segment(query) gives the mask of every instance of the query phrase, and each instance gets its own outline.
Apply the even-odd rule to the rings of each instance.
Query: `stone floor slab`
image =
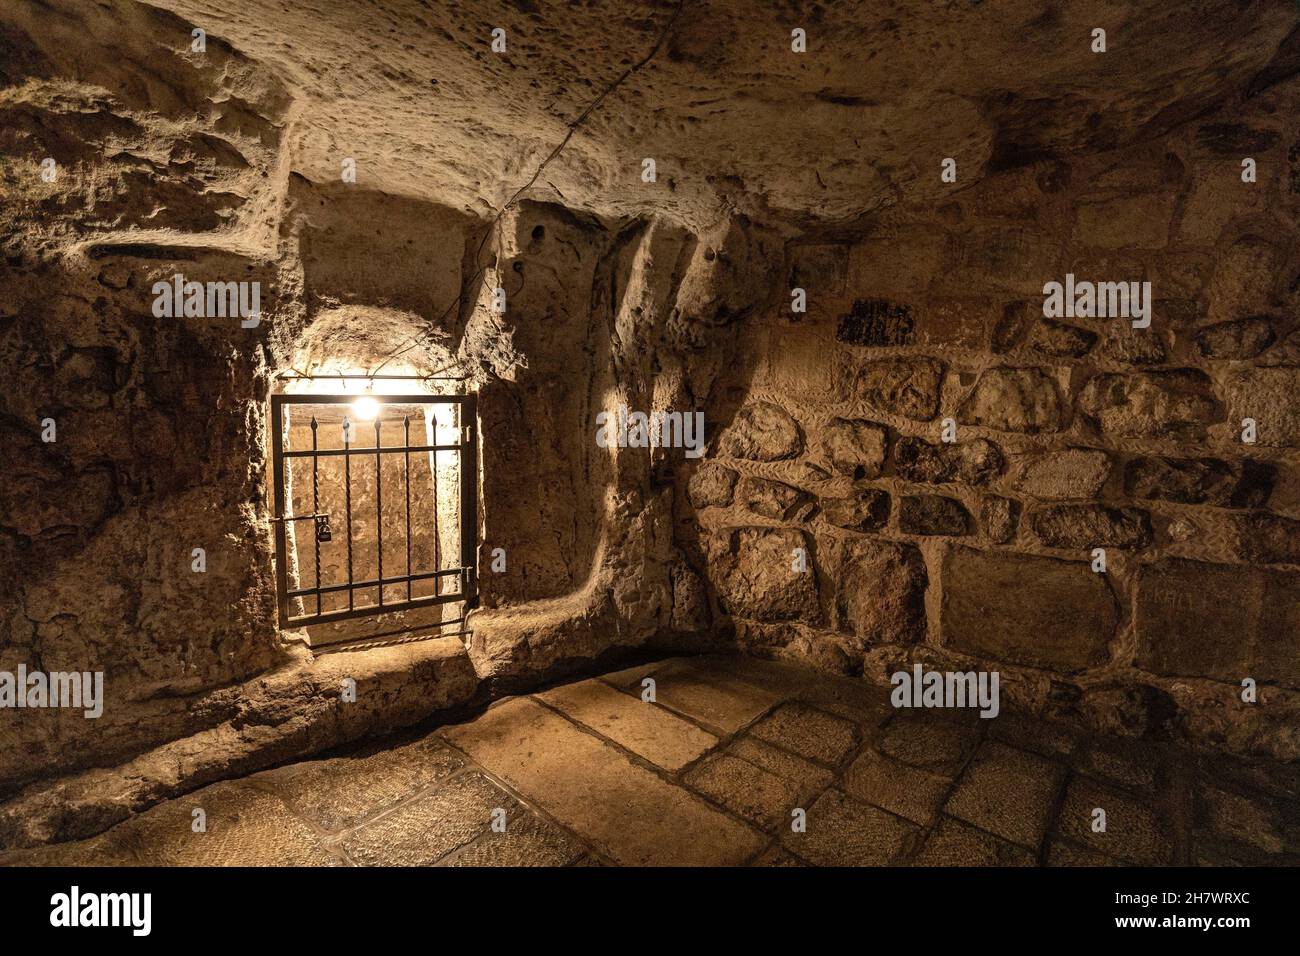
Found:
[[[494,809],[505,809],[507,820],[521,811],[520,806],[512,797],[481,774],[470,772],[453,778],[434,790],[402,805],[360,828],[343,841],[342,845],[349,858],[359,865],[420,866],[432,865],[487,831],[491,824]]]
[[[935,867],[968,866],[973,867],[1010,866],[1023,867],[1036,865],[1035,855],[1028,850],[951,818],[944,818],[930,834],[922,848],[913,860],[913,865]]]
[[[114,867],[137,866],[140,862],[133,851],[119,842],[113,829],[106,833],[88,839],[0,853],[0,867]]]
[[[887,810],[920,825],[927,826],[933,821],[951,785],[949,778],[900,763],[869,750],[861,754],[846,771],[842,787],[854,797]]]
[[[832,766],[838,765],[855,747],[857,739],[856,728],[851,721],[812,708],[800,702],[791,702],[780,706],[753,726],[748,732],[753,736],[784,748],[806,758]]]
[[[1300,814],[1292,814],[1289,819],[1274,806],[1255,795],[1247,795],[1204,780],[1198,783],[1195,792],[1195,831],[1217,842],[1250,849],[1242,856],[1249,856],[1256,852],[1267,855],[1286,853],[1300,853]]]
[[[953,774],[959,769],[978,742],[980,728],[971,721],[955,719],[950,715],[921,710],[905,710],[897,713],[881,731],[878,744],[879,751],[903,763],[940,773]]]
[[[1177,855],[1169,820],[1147,799],[1142,799],[1081,776],[1070,782],[1057,822],[1058,832],[1076,843],[1100,853],[1139,865],[1166,865],[1175,862]],[[1105,810],[1105,832],[1094,830],[1095,809]]]
[[[1017,715],[1003,713],[989,721],[989,736],[1018,749],[1032,752],[1052,758],[1069,756],[1076,748],[1082,736],[1080,732],[1049,721]]]
[[[756,738],[748,736],[739,736],[725,749],[729,755],[749,762],[797,786],[802,794],[812,795],[829,786],[835,778],[834,773],[826,768],[816,765]]]
[[[631,865],[729,865],[748,860],[761,849],[762,841],[756,832],[635,763],[614,748],[529,699],[514,699],[492,708],[472,722],[445,729],[444,737],[613,861]]]
[[[618,744],[669,771],[676,771],[698,758],[717,743],[716,737],[659,706],[615,689],[598,680],[588,680],[555,688],[538,695],[541,700]]]
[[[1057,797],[1066,772],[1064,768],[1044,758],[992,741],[983,746],[966,769],[945,807],[946,813],[1032,850],[1037,849],[1048,827]]]
[[[760,716],[786,697],[776,689],[760,687],[734,677],[696,668],[689,659],[671,661],[653,674],[657,702],[704,725],[721,734],[734,733]]]
[[[505,832],[496,832],[490,829],[456,853],[446,859],[442,865],[457,867],[548,867],[565,866],[575,863],[587,852],[585,846],[561,829],[530,812],[516,813],[516,819],[507,819]]]
[[[798,785],[749,762],[724,753],[711,757],[687,773],[683,781],[692,789],[765,830],[772,831],[778,828],[786,821],[789,811],[797,801],[799,794]]]
[[[617,671],[609,672],[600,675],[599,679],[618,689],[640,691],[642,681],[645,677],[650,676],[657,670],[665,666],[669,661],[662,660],[631,666]]]
[[[1094,850],[1079,846],[1068,841],[1053,837],[1049,842],[1047,853],[1047,865],[1054,867],[1118,867],[1126,865],[1121,861]]]
[[[808,865],[778,847],[772,847],[767,850],[754,862],[753,866],[766,867],[803,867]]]
[[[827,677],[809,682],[800,687],[795,698],[822,711],[830,713],[852,721],[865,730],[874,730],[896,711],[889,699],[890,688],[871,684],[859,679]]]
[[[857,801],[836,790],[828,790],[807,812],[807,828],[805,833],[792,832],[788,824],[782,836],[783,847],[804,860],[820,866],[882,866],[897,862],[906,852],[919,833],[919,828],[882,810]]]
[[[1124,789],[1151,791],[1154,787],[1164,762],[1162,751],[1157,746],[1131,742],[1092,740],[1076,754],[1076,768],[1084,775],[1109,781]]]
[[[279,795],[295,810],[326,831],[335,832],[350,828],[447,777],[464,766],[463,758],[437,738],[432,737],[396,747],[372,744],[349,756],[307,761],[254,775],[250,781]]]
[[[110,830],[112,840],[133,853],[138,864],[155,866],[338,866],[342,860],[330,853],[315,830],[292,814],[280,798],[243,783],[219,783],[156,807]],[[202,810],[206,832],[195,832],[195,810]]]

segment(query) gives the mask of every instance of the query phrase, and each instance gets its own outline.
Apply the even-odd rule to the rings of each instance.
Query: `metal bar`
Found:
[[[458,450],[466,446],[459,444],[451,444],[449,445],[436,445],[412,446],[409,450],[414,452],[445,451]],[[319,457],[338,457],[346,454],[345,449],[323,449],[319,451]],[[312,453],[306,449],[298,451],[287,451],[283,453],[285,458],[298,458],[309,457]],[[379,454],[399,453],[404,450],[395,446],[391,446],[386,448],[378,449]]]
[[[347,538],[348,606],[351,611],[354,607],[354,594],[351,586],[354,580],[353,569],[353,549],[352,516],[350,477],[350,464],[351,426],[348,418],[344,416],[343,424],[345,475],[345,502]]]
[[[333,640],[321,644],[313,645],[312,650],[316,656],[333,653],[344,653],[376,647],[390,647],[441,639],[447,637],[461,637],[472,634],[472,630],[460,630],[448,632],[443,629],[448,626],[463,623],[463,617],[446,621],[441,624],[434,623],[414,628],[407,627],[358,637]]]
[[[412,600],[412,584],[410,577],[412,570],[411,504],[409,429],[410,420],[408,414],[403,418],[404,432],[404,473],[405,495],[406,549],[407,595],[407,601]]]
[[[325,593],[334,593],[346,590],[350,587],[359,590],[378,586],[382,582],[378,579],[370,579],[347,584],[326,585],[319,588],[304,588],[288,591],[289,596],[294,597],[308,596],[318,592]],[[459,576],[463,569],[459,568],[453,568],[427,572],[423,572],[412,575],[400,575],[383,579],[384,586],[405,583],[409,578],[413,580],[423,580],[441,577]]]
[[[433,567],[442,568],[444,564],[444,551],[442,539],[442,502],[441,497],[444,491],[439,482],[437,452],[427,453],[430,476],[430,484],[432,503],[432,535]],[[437,408],[425,412],[425,431],[428,436],[431,428],[434,442],[439,434],[440,425]],[[445,593],[442,582],[438,581],[435,587],[435,593]]]
[[[376,615],[380,610],[374,606],[327,612],[321,615],[309,615],[287,619],[286,626],[299,627],[359,617]],[[388,605],[383,609],[384,613],[418,607],[447,603],[462,600],[459,594],[452,595],[440,595],[418,598],[411,602],[404,602],[399,605]]]
[[[466,446],[460,452],[460,488],[461,564],[464,571],[461,588],[465,611],[478,606],[476,570],[478,542],[477,492],[478,486],[477,421],[475,395],[465,395],[460,410],[460,423],[462,436],[467,436]]]
[[[427,393],[409,394],[367,395],[379,403],[406,404],[462,404],[473,397],[464,395],[435,395]],[[283,404],[352,404],[362,395],[333,393],[329,394],[285,394],[272,396]]]
[[[382,546],[383,542],[382,488],[383,483],[382,470],[382,458],[380,453],[381,441],[381,425],[379,417],[375,419],[375,440],[376,494],[377,526],[376,530],[377,542],[377,576],[381,583],[378,589],[378,604],[381,608],[384,602],[383,585],[383,557]]]
[[[312,464],[313,512],[319,515],[318,457],[315,453],[318,448],[317,419],[313,416],[310,423],[312,435],[312,449],[313,453]],[[315,580],[317,590],[321,585],[320,541],[313,526],[313,531],[315,566]],[[317,612],[318,616],[322,611],[322,599],[319,589],[316,596]]]
[[[337,374],[325,374],[316,376],[289,372],[283,372],[276,377],[283,381],[315,381],[346,380],[391,381],[465,381],[468,376],[452,376],[432,375],[428,376],[414,375],[370,375],[353,373]]]
[[[305,513],[300,515],[291,515],[280,517],[274,517],[270,519],[273,522],[291,522],[307,520],[311,520],[325,515],[327,513]]]
[[[273,395],[270,402],[272,427],[272,455],[274,490],[273,495],[273,517],[282,518],[285,512],[283,462],[283,396]],[[278,594],[277,613],[280,628],[289,628],[286,527],[284,521],[274,521],[276,576]]]

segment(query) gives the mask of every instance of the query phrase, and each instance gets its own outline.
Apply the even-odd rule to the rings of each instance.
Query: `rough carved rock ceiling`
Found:
[[[1217,0],[1173,4],[1159,0],[1120,5],[1102,0],[800,3],[746,0],[589,2],[371,0],[152,0],[276,73],[295,97],[288,114],[293,169],[316,181],[336,181],[342,156],[357,157],[360,177],[384,192],[427,198],[484,216],[501,206],[573,132],[536,179],[531,194],[610,216],[658,211],[697,226],[733,209],[759,220],[796,225],[853,220],[894,201],[938,189],[941,157],[957,157],[965,180],[1017,157],[1108,147],[1152,135],[1218,104],[1269,67],[1298,21],[1294,3]],[[1109,52],[1091,53],[1089,35],[1097,25],[1107,29]],[[499,25],[507,31],[507,53],[490,52],[490,32]],[[641,183],[641,159],[656,158],[658,183]],[[790,30],[807,30],[808,53],[791,53]]]

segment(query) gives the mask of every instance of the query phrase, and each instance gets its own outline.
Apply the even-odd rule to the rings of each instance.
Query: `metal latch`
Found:
[[[332,542],[332,534],[330,526],[330,517],[328,513],[313,513],[309,514],[271,518],[276,522],[284,522],[306,520],[313,520],[316,540],[320,542]]]

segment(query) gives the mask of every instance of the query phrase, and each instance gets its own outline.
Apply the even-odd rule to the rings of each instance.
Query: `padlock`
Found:
[[[315,533],[317,542],[331,542],[332,536],[330,525],[330,519],[328,514],[315,515]]]

